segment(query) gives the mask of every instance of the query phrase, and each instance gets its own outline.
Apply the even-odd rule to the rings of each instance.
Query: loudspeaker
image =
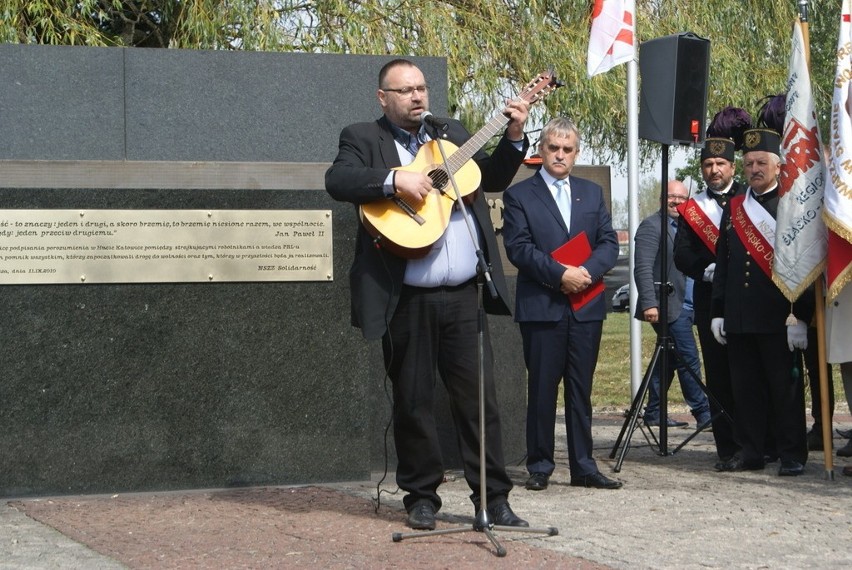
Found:
[[[700,145],[704,142],[707,101],[707,88],[709,69],[710,41],[688,32],[645,41],[640,44],[639,63],[641,81],[639,119],[639,138],[670,145],[675,144]]]

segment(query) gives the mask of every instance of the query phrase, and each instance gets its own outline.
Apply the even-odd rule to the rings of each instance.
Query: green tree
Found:
[[[638,202],[639,220],[643,220],[650,215],[660,210],[661,200],[661,182],[659,178],[649,177],[641,180],[639,184],[638,197]]]
[[[591,0],[84,0],[5,0],[0,11],[0,42],[106,46],[121,46],[435,56],[447,56],[452,113],[476,130],[526,83],[551,65],[565,85],[534,110],[534,122],[552,114],[572,116],[584,134],[584,144],[608,162],[626,156],[626,65],[589,79],[585,74]],[[726,0],[637,0],[637,37],[638,41],[688,31],[711,40],[710,87],[708,91],[708,115],[729,104],[754,112],[762,97],[784,91],[796,0],[730,2]],[[816,104],[824,123],[830,100],[840,4],[837,0],[812,0],[810,32]],[[643,158],[654,149],[649,143],[641,142]]]
[[[612,226],[616,229],[624,229],[628,227],[628,207],[626,199],[624,200],[613,200],[611,207]]]
[[[693,185],[692,190],[693,194],[697,192],[704,192],[706,185],[701,174],[701,163],[699,154],[697,152],[687,160],[685,166],[675,169],[675,178],[684,182],[688,178],[692,179]],[[742,157],[738,154],[735,160],[735,180],[743,182],[741,175],[742,171]]]

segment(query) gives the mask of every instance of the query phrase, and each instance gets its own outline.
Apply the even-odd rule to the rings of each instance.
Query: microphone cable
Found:
[[[393,423],[393,397],[389,390],[389,366],[393,361],[394,357],[392,336],[388,314],[396,292],[392,274],[385,258],[386,250],[380,247],[379,240],[374,240],[374,244],[379,250],[379,255],[391,286],[388,300],[385,310],[386,341],[382,338],[382,356],[385,361],[384,367],[383,390],[390,409],[390,415],[383,431],[383,470],[382,475],[376,485],[376,491],[374,512],[378,514],[381,507],[381,498],[383,492],[392,495],[398,494],[400,490],[398,486],[394,491],[383,490],[381,487],[388,475],[389,469],[388,435]],[[384,345],[387,341],[388,355],[386,359]]]

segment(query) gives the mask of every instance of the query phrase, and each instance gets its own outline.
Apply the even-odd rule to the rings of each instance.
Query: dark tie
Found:
[[[421,140],[421,137],[419,131],[417,134],[409,134],[407,143],[403,143],[403,146],[415,157],[423,143]]]

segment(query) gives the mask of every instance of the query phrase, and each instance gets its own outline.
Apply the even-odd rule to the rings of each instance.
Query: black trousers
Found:
[[[712,424],[714,438],[718,456],[723,459],[728,459],[739,451],[740,447],[735,434],[736,416],[736,409],[731,381],[727,347],[718,343],[710,330],[710,318],[700,321],[696,320],[696,326],[701,347],[705,374],[706,386],[709,393],[714,397],[710,399],[710,407],[711,413],[715,418]],[[733,420],[734,424],[723,415],[718,415],[720,405]]]
[[[749,463],[762,463],[768,445],[774,440],[775,450],[782,461],[797,461],[804,464],[807,458],[806,429],[803,379],[800,373],[797,378],[793,376],[794,354],[788,349],[786,332],[777,334],[734,334],[729,332],[727,336],[732,383],[736,409],[737,434],[741,444],[743,460]],[[772,440],[767,444],[767,433]]]
[[[591,393],[602,333],[602,321],[579,322],[567,308],[564,318],[557,322],[521,322],[520,327],[524,345],[524,355],[528,372],[527,441],[527,470],[531,473],[552,474],[555,468],[555,423],[559,383],[563,383],[569,468],[572,478],[595,474],[598,468],[593,456]]]
[[[432,501],[437,509],[442,505],[437,490],[444,477],[444,468],[433,408],[436,383],[439,374],[447,390],[466,479],[472,491],[471,500],[478,509],[480,502],[479,371],[480,363],[478,346],[479,312],[478,290],[474,282],[462,286],[428,289],[405,286],[383,342],[385,363],[393,386],[393,415],[395,446],[398,458],[397,483],[407,494],[403,500],[407,509],[422,498]],[[502,437],[493,372],[493,357],[487,326],[483,317],[484,336],[485,450],[487,503],[491,506],[506,501],[513,484],[506,473],[502,444]]]

